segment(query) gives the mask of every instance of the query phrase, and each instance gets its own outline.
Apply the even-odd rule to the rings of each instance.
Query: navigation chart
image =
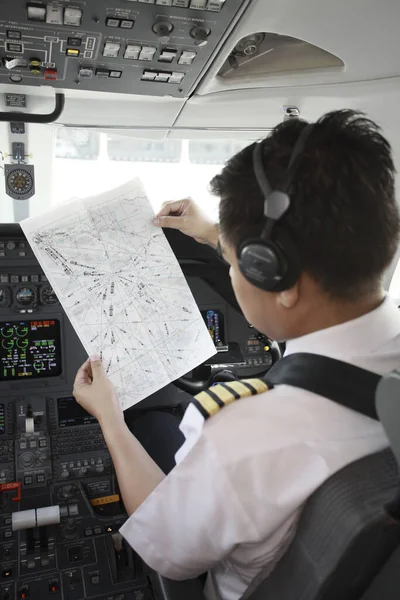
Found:
[[[143,399],[194,368],[217,352],[178,263],[163,232],[152,224],[154,213],[140,180],[136,179],[130,183],[95,197],[72,201],[57,207],[46,214],[23,221],[21,226],[34,252],[88,354],[101,353],[105,369],[115,387],[124,410]]]

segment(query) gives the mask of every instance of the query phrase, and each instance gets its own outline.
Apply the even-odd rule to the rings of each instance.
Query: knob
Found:
[[[195,27],[190,31],[191,38],[192,37],[195,41],[195,45],[200,47],[205,46],[208,42],[208,38],[211,32],[212,31],[208,28],[200,25]]]
[[[20,460],[21,466],[26,468],[29,467],[33,466],[35,462],[35,457],[33,453],[27,452],[20,457]]]
[[[82,467],[79,472],[80,475],[83,476],[87,474],[88,470],[86,467]]]
[[[170,35],[169,35],[172,31],[174,27],[170,22],[166,21],[158,21],[152,26],[153,31],[158,37],[160,43],[165,44],[170,41]]]
[[[65,470],[61,471],[60,477],[64,479],[68,478],[69,476],[69,472],[68,470]]]
[[[104,471],[104,466],[102,465],[96,465],[95,469],[97,473],[103,473]]]

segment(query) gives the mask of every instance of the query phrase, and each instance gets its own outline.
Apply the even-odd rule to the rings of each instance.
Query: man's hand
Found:
[[[73,394],[76,400],[84,409],[99,420],[100,425],[109,421],[124,421],[123,413],[120,406],[112,384],[108,379],[104,371],[100,357],[95,356],[86,361],[79,370],[76,377],[74,385]]]
[[[187,198],[182,200],[166,202],[154,220],[155,225],[161,227],[177,229],[183,233],[193,238],[198,242],[216,247],[218,242],[218,226],[204,214],[191,198]]]

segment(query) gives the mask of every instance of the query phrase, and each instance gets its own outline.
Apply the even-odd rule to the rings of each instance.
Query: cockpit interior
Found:
[[[94,196],[140,176],[155,213],[167,201],[192,196],[211,219],[218,220],[218,199],[210,193],[209,183],[230,157],[249,144],[266,136],[278,122],[301,118],[312,121],[329,111],[345,108],[362,110],[382,127],[400,169],[400,95],[399,38],[400,4],[394,0],[333,2],[310,0],[267,3],[261,0],[2,0],[0,8],[0,600],[203,600],[203,589],[200,580],[172,581],[151,570],[117,533],[127,517],[112,461],[97,421],[78,405],[72,394],[74,375],[88,356],[19,224],[78,198]],[[397,600],[400,581],[400,516],[384,511],[399,487],[398,464],[400,457],[399,410],[394,407],[400,394],[400,379],[395,372],[382,387],[382,415],[392,424],[389,449],[348,466],[324,484],[306,504],[296,537],[271,575],[252,590],[249,600]],[[169,412],[181,419],[193,396],[220,381],[265,377],[285,352],[285,344],[269,338],[246,320],[233,293],[228,266],[213,249],[171,229],[163,230],[182,270],[217,351],[214,357],[125,411],[128,419],[153,410]],[[400,304],[400,251],[386,274],[385,290]]]

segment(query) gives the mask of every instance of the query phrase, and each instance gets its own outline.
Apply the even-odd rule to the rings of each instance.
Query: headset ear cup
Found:
[[[284,230],[275,225],[272,240],[264,240],[261,238],[248,240],[242,243],[238,250],[238,260],[239,268],[244,277],[253,285],[265,291],[278,292],[292,287],[298,278],[300,271],[299,261],[294,244]]]
[[[282,291],[291,288],[299,278],[301,270],[301,266],[299,254],[295,244],[289,232],[278,224],[275,224],[273,231],[273,238],[275,246],[279,249],[282,259],[285,265],[285,270],[281,280],[276,287],[271,291]]]

